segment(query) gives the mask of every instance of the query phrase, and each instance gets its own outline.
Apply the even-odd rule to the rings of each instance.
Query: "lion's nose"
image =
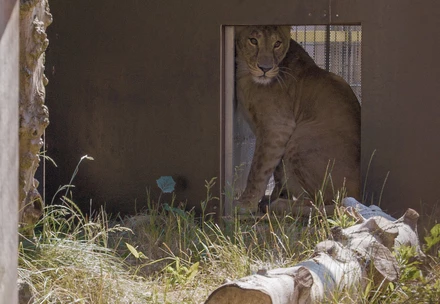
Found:
[[[258,68],[264,72],[265,73],[272,69],[272,66],[262,66],[258,65]]]

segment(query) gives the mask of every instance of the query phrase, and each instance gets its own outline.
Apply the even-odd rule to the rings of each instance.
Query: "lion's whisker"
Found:
[[[276,79],[282,89],[283,86],[279,78],[279,74],[278,76],[277,74]]]
[[[284,84],[284,85],[287,90],[287,85],[285,81],[279,73],[277,76],[277,80],[279,78]]]
[[[285,69],[293,72],[294,71],[290,68],[285,66],[280,66],[279,69]]]
[[[287,72],[280,69],[280,72],[286,75],[292,77],[296,82],[297,80],[297,78],[292,74]]]

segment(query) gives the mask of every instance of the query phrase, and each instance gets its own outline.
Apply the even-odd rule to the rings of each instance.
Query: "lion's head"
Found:
[[[289,48],[290,42],[290,26],[238,26],[236,29],[237,75],[238,77],[250,74],[256,83],[265,85],[270,83],[278,77],[279,73],[279,64],[284,58]]]

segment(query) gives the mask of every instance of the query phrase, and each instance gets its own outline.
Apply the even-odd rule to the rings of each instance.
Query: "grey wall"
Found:
[[[18,236],[17,232],[18,218],[18,96],[19,78],[18,74],[19,48],[19,30],[18,16],[19,2],[15,0],[0,0],[0,7],[0,152],[0,246],[1,250],[0,259],[0,303],[17,303],[17,282]]]
[[[83,164],[75,183],[77,199],[88,205],[88,198],[93,197],[95,203],[105,203],[114,211],[131,211],[145,202],[145,188],[150,185],[155,192],[155,180],[162,175],[180,177],[178,199],[188,199],[195,205],[205,196],[204,180],[215,176],[223,180],[222,158],[221,49],[221,26],[237,24],[320,24],[363,23],[362,83],[363,87],[362,130],[363,177],[365,178],[371,151],[377,151],[366,181],[366,198],[377,202],[386,173],[390,173],[382,198],[382,206],[394,212],[402,213],[404,208],[411,206],[419,210],[419,201],[435,206],[440,196],[438,172],[440,168],[440,146],[435,137],[440,125],[436,80],[440,67],[434,55],[440,53],[439,36],[439,4],[434,1],[362,0],[276,1],[251,0],[142,2],[138,1],[81,1],[54,1],[50,4],[55,21],[48,30],[50,45],[47,57],[47,67],[50,83],[47,89],[47,103],[51,112],[51,124],[47,132],[48,153],[59,163],[59,169],[48,166],[48,197],[61,184],[67,183],[79,157],[87,153],[97,160]],[[217,196],[222,190],[220,182],[215,190]]]

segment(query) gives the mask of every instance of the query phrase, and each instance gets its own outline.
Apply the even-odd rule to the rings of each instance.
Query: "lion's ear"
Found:
[[[280,29],[283,34],[283,36],[289,39],[290,39],[291,35],[290,32],[291,34],[291,26],[279,26]]]
[[[237,25],[239,26],[234,26],[235,33],[235,37],[238,37],[245,29],[249,27],[250,26]]]

